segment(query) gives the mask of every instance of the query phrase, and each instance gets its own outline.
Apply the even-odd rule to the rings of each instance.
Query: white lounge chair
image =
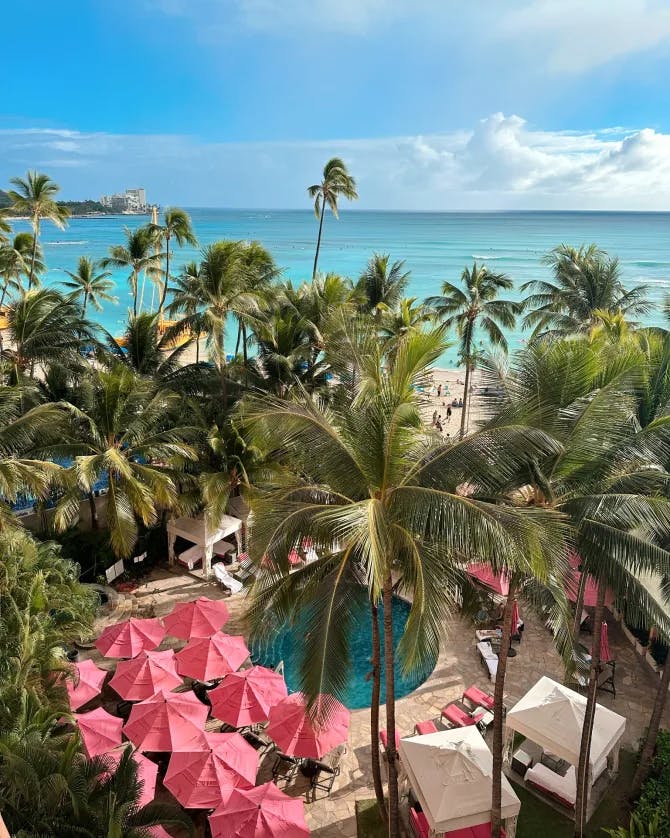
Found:
[[[477,643],[477,649],[483,662],[488,669],[490,681],[494,680],[497,672],[498,662],[498,655],[493,650],[490,643],[482,640],[481,642]]]
[[[228,589],[233,593],[237,593],[242,590],[243,586],[242,582],[238,581],[229,574],[225,566],[222,562],[215,563],[212,569],[215,577],[220,584]]]

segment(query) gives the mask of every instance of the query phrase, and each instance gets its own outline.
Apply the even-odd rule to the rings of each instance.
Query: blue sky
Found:
[[[36,0],[28,6],[18,0],[3,2],[4,55],[0,86],[0,184],[31,166],[46,170],[61,183],[65,197],[85,197],[142,183],[154,200],[187,205],[293,207],[305,206],[305,186],[316,180],[328,155],[343,155],[359,180],[360,208],[666,208],[670,189],[670,4],[665,0],[382,0]]]

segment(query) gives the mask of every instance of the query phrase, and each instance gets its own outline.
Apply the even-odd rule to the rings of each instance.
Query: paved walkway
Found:
[[[434,671],[429,679],[414,692],[397,703],[397,726],[402,736],[412,733],[415,722],[438,717],[442,706],[461,696],[463,689],[474,683],[485,689],[492,687],[474,649],[474,630],[470,622],[456,617],[448,627],[448,635]],[[369,710],[352,711],[348,752],[342,763],[342,771],[330,796],[307,805],[304,810],[315,838],[356,837],[355,799],[373,797],[370,755]],[[650,716],[657,677],[634,650],[615,621],[609,617],[609,640],[617,665],[617,697],[600,692],[599,702],[626,717],[627,723],[623,744],[628,748],[636,747]],[[524,611],[525,631],[517,656],[508,660],[505,703],[510,708],[544,673],[560,681],[562,677],[561,660],[553,648],[551,634],[531,612]],[[157,573],[133,595],[127,605],[135,614],[163,616],[170,611],[174,603],[205,595],[216,599],[222,595],[216,585],[197,580],[187,574],[176,574],[162,571]],[[225,630],[230,633],[245,633],[245,601],[243,592],[226,600],[232,616]],[[119,618],[117,611],[103,620],[98,628]],[[296,794],[302,793],[297,787],[286,791]],[[168,638],[168,645],[183,645]],[[670,724],[670,709],[664,721]]]

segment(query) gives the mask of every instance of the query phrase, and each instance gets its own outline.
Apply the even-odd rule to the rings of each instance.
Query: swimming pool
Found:
[[[348,680],[343,693],[337,696],[350,710],[370,707],[373,682],[365,679],[371,669],[372,631],[370,611],[366,598],[362,595],[357,606],[357,621],[352,633],[350,654],[351,666]],[[267,666],[276,666],[280,661],[284,661],[284,676],[290,692],[300,688],[298,657],[305,631],[299,620],[293,626],[285,627],[279,631],[271,642],[262,644],[252,641],[251,647],[254,661]],[[436,660],[423,672],[415,673],[408,677],[403,676],[400,662],[396,657],[395,666],[395,676],[396,698],[401,698],[414,690],[427,679],[435,666]],[[406,601],[398,597],[393,598],[393,635],[396,648],[404,631],[410,608]],[[383,670],[384,643],[382,635],[382,687],[381,702],[385,697]],[[380,605],[379,612],[380,633],[382,631],[383,609]]]

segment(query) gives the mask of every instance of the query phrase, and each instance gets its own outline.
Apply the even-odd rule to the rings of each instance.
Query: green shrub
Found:
[[[635,816],[640,823],[655,823],[658,818],[658,835],[670,835],[670,731],[661,730],[658,735],[656,745],[656,751],[650,775],[644,785],[639,799],[635,808]]]

